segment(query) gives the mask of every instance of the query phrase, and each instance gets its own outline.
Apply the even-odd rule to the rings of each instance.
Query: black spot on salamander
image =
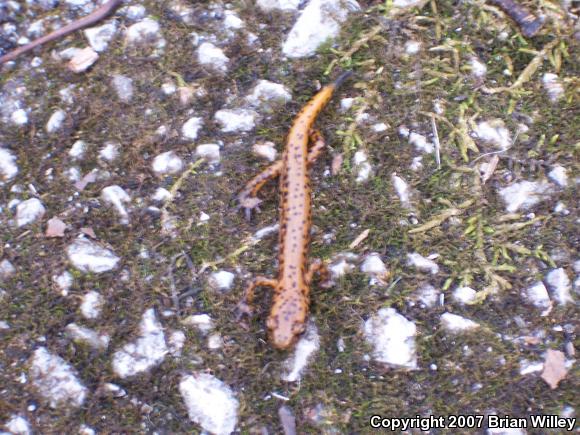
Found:
[[[297,287],[297,283],[295,280],[292,284],[292,288],[296,288]]]

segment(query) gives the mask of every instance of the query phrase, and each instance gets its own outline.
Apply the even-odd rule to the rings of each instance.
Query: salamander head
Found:
[[[267,321],[269,339],[273,346],[282,350],[292,347],[306,328],[307,309],[306,304],[300,304],[296,301],[292,300],[282,300],[274,302],[271,313]]]

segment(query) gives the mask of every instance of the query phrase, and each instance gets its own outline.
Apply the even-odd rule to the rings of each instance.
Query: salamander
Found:
[[[280,218],[278,259],[279,265],[278,277],[274,279],[260,276],[252,280],[246,289],[244,299],[238,306],[239,315],[250,313],[256,286],[270,286],[274,290],[272,307],[266,323],[270,341],[274,347],[282,350],[290,348],[305,330],[310,300],[310,286],[315,273],[319,272],[322,278],[327,278],[328,274],[323,262],[317,259],[308,264],[308,255],[311,227],[311,187],[309,173],[309,168],[321,153],[326,143],[319,132],[313,129],[313,125],[319,113],[329,101],[337,87],[350,76],[352,72],[345,72],[334,82],[324,87],[304,106],[295,119],[288,135],[285,149],[282,158],[251,179],[238,195],[239,204],[248,211],[258,205],[261,201],[257,196],[258,191],[268,180],[279,177],[279,214]]]
[[[0,64],[13,60],[19,56],[43,44],[57,39],[78,30],[96,23],[109,15],[121,4],[122,0],[110,0],[98,8],[88,15],[77,20],[47,35],[41,37],[0,57]]]

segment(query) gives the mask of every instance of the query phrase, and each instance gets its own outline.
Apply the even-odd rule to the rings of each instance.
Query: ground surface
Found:
[[[489,415],[578,414],[579,377],[572,350],[578,347],[575,280],[579,245],[578,222],[578,44],[573,35],[573,23],[557,2],[525,2],[548,18],[541,35],[525,40],[505,16],[481,2],[434,2],[392,17],[388,5],[361,3],[361,11],[350,13],[337,40],[320,48],[314,57],[284,60],[279,51],[297,15],[262,11],[249,0],[229,5],[246,26],[221,45],[230,60],[225,75],[197,63],[189,34],[208,34],[222,25],[206,11],[223,8],[221,4],[194,4],[193,20],[186,24],[160,2],[143,1],[148,13],[160,23],[167,46],[155,61],[125,48],[123,37],[117,35],[92,69],[76,75],[49,54],[73,46],[86,46],[81,33],[34,53],[43,59],[42,67],[30,67],[31,54],[0,73],[3,96],[21,87],[20,100],[29,108],[27,125],[0,122],[0,146],[15,154],[19,173],[5,182],[0,193],[0,260],[8,260],[15,270],[1,278],[0,318],[7,328],[0,329],[0,424],[22,415],[36,433],[77,433],[82,423],[100,433],[125,432],[192,433],[200,427],[190,421],[178,386],[185,373],[208,372],[230,387],[239,402],[237,429],[242,433],[281,433],[278,410],[284,404],[294,413],[299,433],[368,433],[370,415],[397,416],[471,414]],[[314,195],[312,256],[329,260],[346,251],[356,253],[355,269],[339,278],[332,289],[313,288],[312,309],[321,344],[298,383],[280,380],[288,353],[273,350],[266,340],[264,322],[271,297],[259,298],[256,316],[247,331],[234,322],[232,313],[250,275],[276,275],[276,236],[269,236],[237,255],[232,256],[256,230],[276,223],[276,186],[264,188],[262,210],[247,221],[232,201],[232,195],[267,162],[252,152],[253,143],[269,140],[281,151],[287,129],[303,103],[344,68],[355,72],[317,122],[331,148],[312,169]],[[152,307],[165,331],[184,330],[185,340],[179,356],[168,355],[147,372],[122,379],[112,368],[112,354],[136,337],[144,312]],[[374,360],[372,347],[361,332],[363,322],[383,307],[391,307],[416,325],[417,371],[389,367]],[[88,392],[81,406],[51,406],[31,378],[31,355],[41,346],[69,363]],[[292,92],[293,101],[260,117],[250,131],[225,133],[213,117],[217,109],[237,106],[261,78],[285,85]],[[197,161],[196,146],[207,143],[220,144],[220,164],[201,164],[184,178],[176,196],[164,206],[150,199],[158,187],[173,187],[183,172],[171,176],[155,175],[152,158],[171,149],[188,165]],[[66,251],[84,228],[92,228],[97,242],[120,258],[114,271],[84,274],[72,265]],[[572,300],[561,304],[549,283],[551,311],[546,315],[524,297],[526,289],[562,267]],[[512,209],[499,193],[505,187],[525,180],[548,183],[539,203]],[[554,390],[539,376],[547,349],[565,352],[568,373]],[[509,149],[500,149],[473,136],[479,121],[500,119],[509,133]],[[39,197],[47,212],[32,224],[16,227],[10,201]],[[111,337],[104,349],[71,341],[64,329],[73,321]],[[104,187],[119,184],[130,196],[128,225],[100,195]],[[181,322],[190,314],[209,313],[221,340],[210,350],[205,335]],[[434,142],[431,118],[436,121],[440,143],[440,166],[434,152],[421,154],[410,142],[405,128]],[[212,268],[201,271],[203,264],[225,258],[215,269],[236,274],[229,290],[214,291],[208,281]],[[373,285],[358,266],[373,251],[384,263],[389,273]],[[481,325],[471,332],[451,333],[440,326],[445,311],[460,315]],[[102,312],[96,319],[84,318],[78,306],[91,289],[105,297]],[[79,191],[68,175],[72,165],[83,175],[98,167],[109,173]],[[489,88],[509,87],[546,45],[545,55],[525,83],[506,92],[489,93]],[[134,96],[122,103],[110,84],[113,73],[133,79]],[[176,94],[165,95],[160,88],[168,83],[205,90],[183,106]],[[557,73],[564,93],[552,103],[541,79],[545,73]],[[193,115],[205,120],[196,140],[184,140],[180,128]],[[410,252],[432,257],[439,270],[422,271],[406,262]],[[445,296],[443,305],[422,303],[417,292],[428,283]],[[356,181],[361,168],[352,162],[357,151],[364,151],[373,170],[366,181]],[[63,237],[45,237],[47,220],[57,215],[68,227]],[[451,293],[462,285],[475,289],[480,296],[475,303],[461,304]],[[67,111],[63,127],[49,135],[45,123],[58,107]],[[119,157],[110,162],[97,155],[108,140],[120,143]],[[81,138],[88,146],[85,156],[75,163],[68,154],[73,143]],[[566,185],[545,180],[556,165],[566,169]],[[72,286],[64,292],[54,280],[66,270],[73,276]],[[483,181],[479,164],[487,163],[499,156],[495,170]],[[106,383],[118,384],[126,393],[120,397],[102,392]],[[411,192],[408,201],[395,187],[395,172]],[[73,84],[74,101],[67,106],[59,91]],[[60,12],[26,5],[37,18]],[[538,371],[522,375],[525,361],[541,363]],[[342,155],[342,166],[332,176],[328,170],[336,155]],[[160,209],[174,217],[174,228],[168,230]],[[341,112],[340,99],[355,98],[352,108]],[[348,246],[367,228],[370,234],[353,249]],[[408,41],[419,41],[418,53],[406,52]],[[486,74],[476,75],[476,62],[486,65]],[[249,31],[258,36],[258,42],[248,42]],[[410,169],[419,155],[423,167]],[[409,233],[430,221],[431,228]],[[436,220],[451,209],[454,216]],[[209,215],[208,222],[200,222],[200,213]]]

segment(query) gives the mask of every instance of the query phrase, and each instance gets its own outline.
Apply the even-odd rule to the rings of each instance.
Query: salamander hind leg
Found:
[[[248,285],[244,293],[244,295],[237,307],[235,316],[238,323],[244,317],[252,315],[252,306],[255,294],[255,289],[259,286],[263,286],[275,288],[278,284],[277,280],[264,277],[260,276],[253,279]]]
[[[322,152],[326,145],[325,141],[320,131],[315,129],[311,129],[309,133],[309,140],[308,161],[308,165],[311,166],[315,162]]]
[[[326,264],[319,259],[314,259],[311,263],[307,272],[306,273],[306,280],[309,285],[312,281],[315,273],[318,272],[320,279],[321,287],[328,288],[332,284],[331,280],[331,276]]]

